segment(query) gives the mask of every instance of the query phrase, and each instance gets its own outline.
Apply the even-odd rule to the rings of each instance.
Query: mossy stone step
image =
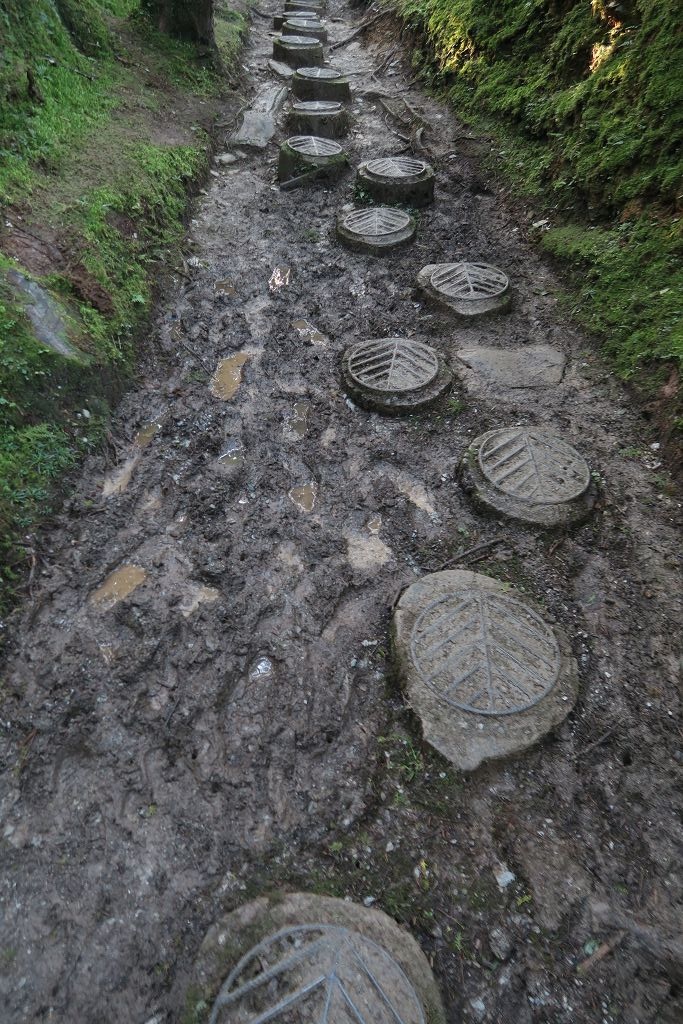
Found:
[[[310,20],[317,20],[318,16],[315,11],[309,9],[299,12],[285,12],[275,15],[273,19],[273,26],[276,31],[281,31],[285,22],[292,17],[303,18]]]
[[[339,102],[314,100],[315,101],[298,101],[294,103],[288,117],[288,123],[291,129],[298,134],[304,135],[308,134],[326,138],[340,138],[348,132],[348,115]]]
[[[309,174],[312,180],[317,175],[332,179],[339,177],[343,172],[348,162],[347,156],[339,144],[328,139],[309,135],[292,136],[284,142],[280,148],[278,171],[278,179],[282,185]]]
[[[427,265],[418,273],[417,284],[426,297],[462,318],[469,319],[506,311],[511,307],[512,296],[507,275],[498,268],[486,263],[462,261],[457,263]]]
[[[409,243],[414,239],[416,231],[416,220],[404,211],[388,207],[365,207],[338,214],[336,230],[338,239],[350,249],[362,252],[368,252],[375,255],[382,255]]]
[[[351,102],[351,93],[349,80],[339,70],[328,67],[299,67],[294,74],[291,85],[293,95],[301,101],[328,100],[338,102]]]
[[[434,170],[426,161],[402,156],[393,156],[366,161],[358,167],[357,178],[358,185],[377,203],[400,204],[417,208],[426,206],[433,202],[434,194]]]
[[[373,411],[394,415],[404,415],[429,407],[439,400],[452,385],[452,375],[441,356],[434,348],[414,339],[400,338],[382,338],[359,342],[345,351],[342,362],[342,375],[345,389],[356,404]]]
[[[273,57],[294,68],[304,65],[321,65],[323,61],[323,46],[316,38],[299,35],[282,35],[273,41]]]

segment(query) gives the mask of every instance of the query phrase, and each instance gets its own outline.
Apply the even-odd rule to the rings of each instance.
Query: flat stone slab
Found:
[[[84,361],[84,354],[74,347],[69,340],[69,328],[66,317],[66,311],[44,288],[18,271],[11,269],[6,272],[6,278],[15,293],[23,299],[25,312],[32,325],[34,333],[39,342],[65,358]]]
[[[288,80],[292,79],[295,73],[294,69],[287,65],[271,58],[267,62],[270,70],[278,77],[284,80]]]
[[[249,110],[244,113],[243,124],[232,140],[237,145],[261,149],[266,148],[275,133],[275,122],[271,114],[253,110]]]
[[[423,268],[418,275],[417,282],[426,297],[466,319],[487,315],[509,309],[512,297],[507,276],[502,270],[487,263],[462,261],[457,263],[429,265]]]
[[[409,243],[414,239],[416,231],[416,220],[406,212],[392,208],[379,206],[356,209],[339,215],[337,219],[337,236],[348,248],[358,251],[364,251],[379,255]]]
[[[513,389],[550,387],[560,383],[564,374],[566,359],[563,353],[546,345],[540,345],[513,349],[502,349],[483,346],[461,349],[456,352],[456,357],[473,372],[467,375],[470,382],[475,385],[479,381],[486,384],[502,385]]]
[[[361,164],[357,173],[358,185],[378,203],[398,203],[416,207],[426,206],[433,201],[435,175],[432,167],[424,161],[410,157],[400,156],[394,156],[370,160]]]
[[[444,571],[426,576],[408,587],[397,604],[393,620],[393,644],[397,665],[409,704],[421,720],[424,738],[459,769],[470,772],[486,761],[502,758],[528,749],[564,720],[575,704],[578,693],[578,671],[565,635],[547,624],[531,602],[489,577],[467,571]]]
[[[392,337],[363,341],[347,349],[343,357],[342,366],[343,381],[347,392],[358,405],[376,411],[391,414],[407,414],[433,405],[452,385],[452,374],[437,351],[431,347],[414,339]]]
[[[209,1024],[254,1024],[258,1021],[341,1024],[445,1024],[446,1020],[440,994],[428,962],[415,940],[384,913],[338,899],[299,893],[278,893],[258,899],[231,912],[209,930],[201,948],[189,986],[197,1005],[212,1005]]]
[[[533,427],[511,427],[489,431],[475,439],[470,446],[461,465],[463,487],[485,506],[510,517],[547,527],[554,527],[579,521],[586,517],[594,505],[596,491],[589,467],[581,455],[564,440],[545,430]]]

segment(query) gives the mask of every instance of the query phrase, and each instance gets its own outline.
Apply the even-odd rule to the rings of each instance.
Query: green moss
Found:
[[[399,12],[415,28],[419,42],[413,57],[424,78],[449,97],[462,119],[491,135],[497,145],[488,161],[490,170],[506,178],[515,192],[532,198],[554,227],[542,239],[547,249],[575,270],[569,303],[578,319],[601,338],[619,374],[651,393],[683,356],[681,313],[683,285],[680,268],[681,232],[677,215],[683,178],[683,76],[675,72],[683,60],[683,36],[679,28],[680,12],[674,0],[630,0],[620,5],[574,0],[561,4],[548,0],[399,0]],[[673,398],[669,420],[677,415]]]

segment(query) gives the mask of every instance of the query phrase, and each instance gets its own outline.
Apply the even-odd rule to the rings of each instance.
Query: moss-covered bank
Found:
[[[228,85],[199,50],[156,33],[139,13],[137,0],[0,0],[0,370],[0,612],[11,603],[14,587],[32,557],[31,529],[48,513],[59,480],[85,450],[99,443],[106,430],[109,406],[136,364],[136,339],[150,309],[154,281],[164,267],[177,265],[189,197],[208,171],[210,125]],[[17,271],[44,289],[62,319],[76,358],[67,358],[40,341],[26,311],[26,298],[13,285]],[[232,67],[245,30],[245,17],[219,2],[216,35],[225,68]]]
[[[669,427],[681,414],[676,382],[683,354],[683,227],[679,216],[683,191],[683,38],[677,0],[415,0],[398,0],[398,11],[415,31],[414,63],[437,88],[445,90],[463,119],[493,135],[491,162],[520,192],[533,196],[535,207],[549,219],[550,229],[543,232],[543,245],[575,269],[572,308],[578,319],[600,336],[620,375],[637,383],[652,398],[663,385]]]

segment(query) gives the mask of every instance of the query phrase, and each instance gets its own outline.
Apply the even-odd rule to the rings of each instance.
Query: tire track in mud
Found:
[[[678,710],[673,646],[678,564],[674,501],[658,496],[641,465],[619,457],[619,449],[642,442],[624,396],[609,379],[586,377],[588,344],[557,311],[555,278],[519,238],[513,221],[466,157],[452,156],[457,123],[447,110],[414,89],[411,94],[433,127],[430,156],[437,169],[437,204],[420,215],[418,241],[409,249],[381,259],[347,253],[334,240],[335,213],[352,200],[350,176],[334,187],[280,192],[275,184],[275,145],[219,169],[192,225],[193,282],[170,296],[156,323],[159,364],[118,410],[117,440],[125,472],[114,487],[101,459],[91,459],[54,534],[34,606],[14,618],[5,682],[2,818],[4,833],[3,947],[12,950],[7,1021],[80,1019],[140,1020],[167,1011],[178,1020],[183,980],[208,922],[273,858],[313,868],[329,836],[363,821],[382,835],[387,809],[377,805],[377,739],[399,715],[395,699],[387,699],[385,667],[363,646],[387,638],[387,605],[399,589],[451,556],[459,532],[484,541],[502,527],[477,515],[456,483],[458,461],[470,440],[484,430],[521,421],[560,430],[605,478],[601,509],[585,528],[567,537],[555,558],[531,528],[503,525],[526,581],[571,636],[584,673],[579,708],[557,741],[505,768],[507,811],[534,821],[559,800],[565,814],[554,842],[569,859],[586,857],[587,835],[603,835],[616,795],[608,773],[591,783],[604,791],[578,812],[566,804],[569,790],[581,792],[573,735],[584,745],[594,722],[618,725],[634,749],[658,747],[660,786],[648,799],[638,850],[651,875],[651,905],[681,892],[670,873],[670,823],[677,803],[667,765],[676,742],[669,723]],[[569,357],[563,382],[554,389],[497,393],[495,388],[452,392],[466,403],[398,422],[359,411],[345,399],[339,374],[342,351],[358,339],[396,334],[428,340],[455,362],[456,347],[550,343]],[[466,257],[488,259],[508,272],[516,293],[512,314],[457,331],[417,299],[413,283],[423,264]],[[352,164],[398,147],[371,75],[380,60],[361,40],[334,52],[334,64],[353,76],[355,124],[346,145]],[[500,854],[490,790],[502,768],[476,775],[467,792],[488,826],[475,826],[464,813],[458,829],[476,845],[471,857],[485,867]],[[125,564],[144,569],[144,581],[110,609],[98,608],[91,594]],[[269,82],[270,34],[257,21],[246,61],[255,88]],[[211,378],[221,359],[246,354],[235,396],[224,402],[211,394]],[[436,866],[455,854],[418,821],[405,830]],[[601,895],[619,878],[618,859],[600,844],[592,866]],[[461,1006],[453,966],[443,953],[438,973],[453,1006]],[[288,495],[311,482],[317,486],[313,510],[303,513]],[[350,15],[334,6],[331,40],[347,35]],[[531,762],[554,793],[540,797],[527,778]],[[541,869],[519,840],[517,857],[529,876]],[[299,402],[309,402],[306,430],[289,427]],[[391,68],[386,91],[405,86],[402,68]],[[287,284],[269,287],[277,267],[292,270]],[[658,694],[643,719],[641,693]],[[304,320],[318,329],[313,339],[294,325]]]

